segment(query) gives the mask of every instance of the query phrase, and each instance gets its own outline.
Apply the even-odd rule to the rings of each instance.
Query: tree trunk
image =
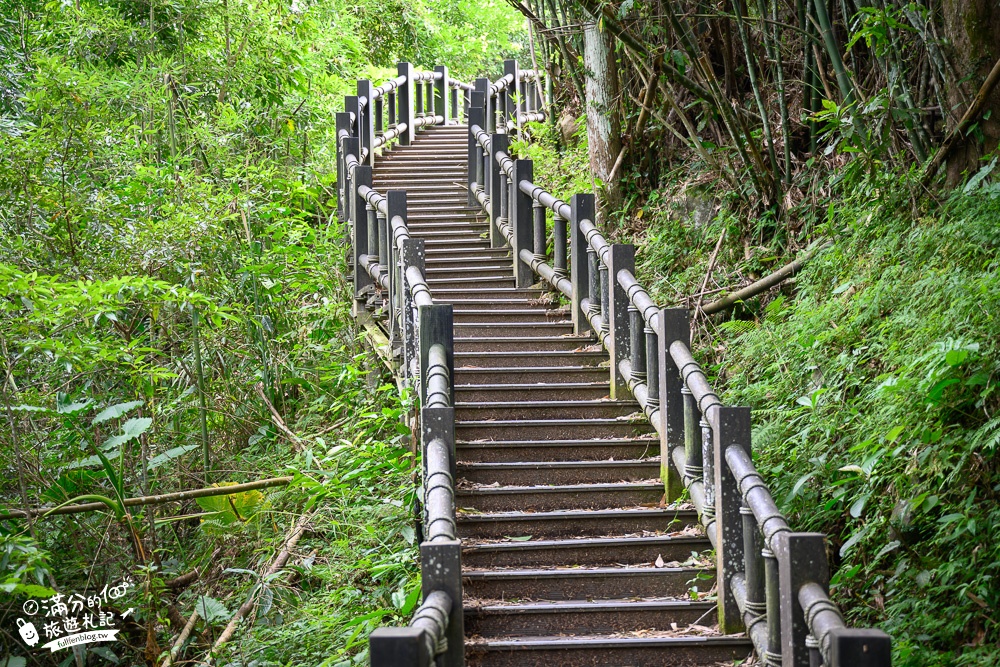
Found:
[[[600,30],[598,23],[594,21],[587,24],[584,29],[584,62],[586,73],[585,87],[587,130],[590,164],[593,172],[605,185],[599,194],[600,216],[603,220],[609,212],[620,205],[622,196],[619,176],[610,179],[616,158],[621,148],[621,122],[617,103],[618,85],[616,62],[610,33]]]
[[[949,120],[949,132],[965,112],[965,106],[980,88],[994,64],[1000,57],[1000,8],[995,0],[942,0],[943,31],[949,43],[951,60],[957,70],[958,79],[948,83],[947,102],[955,113],[945,115]],[[952,151],[947,163],[947,182],[953,186],[962,180],[963,173],[976,171],[979,166],[979,157],[996,149],[1000,140],[1000,87],[989,95],[980,118],[979,127],[983,140],[982,145],[971,136]],[[985,114],[989,119],[981,119]]]

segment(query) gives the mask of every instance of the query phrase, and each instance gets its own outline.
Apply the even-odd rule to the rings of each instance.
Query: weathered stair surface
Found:
[[[658,439],[634,402],[609,399],[607,356],[594,336],[575,336],[567,311],[546,290],[515,288],[510,248],[490,248],[488,221],[478,208],[469,207],[466,186],[467,129],[463,126],[436,126],[420,132],[411,147],[399,147],[375,162],[374,188],[407,190],[409,227],[414,237],[425,239],[427,280],[436,302],[452,304],[455,324],[455,401],[459,531],[463,544],[463,575],[467,662],[474,666],[515,665],[718,665],[746,658],[752,650],[747,638],[720,636],[715,630],[714,567],[705,556],[709,546],[691,509],[662,506]]]

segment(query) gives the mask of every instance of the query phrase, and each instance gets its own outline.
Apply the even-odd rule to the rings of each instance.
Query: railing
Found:
[[[345,98],[345,112],[337,114],[338,217],[350,224],[355,314],[371,310],[382,319],[393,355],[399,358],[403,381],[419,389],[423,500],[422,521],[424,537],[420,546],[423,601],[406,628],[379,628],[370,637],[371,664],[375,667],[436,664],[442,667],[456,667],[464,663],[460,543],[457,538],[455,509],[454,359],[452,306],[435,303],[425,278],[423,240],[411,238],[407,224],[406,192],[398,189],[380,193],[373,188],[372,174],[375,152],[389,150],[394,144],[409,145],[421,127],[446,124],[459,117],[459,96],[466,98],[462,113],[467,109],[470,86],[448,78],[447,68],[439,67],[433,72],[415,72],[409,63],[400,63],[397,77],[375,88],[368,80],[358,81],[358,95]],[[450,110],[446,103],[450,90]]]
[[[489,218],[491,245],[512,247],[517,287],[531,286],[537,276],[570,300],[575,333],[594,332],[611,355],[611,397],[631,396],[639,403],[661,441],[661,472],[668,502],[676,500],[686,491],[716,552],[719,629],[724,633],[747,632],[765,665],[848,667],[891,665],[891,638],[880,630],[848,628],[828,595],[829,571],[824,534],[792,532],[751,459],[751,409],[723,405],[691,352],[688,310],[659,308],[635,277],[635,247],[608,243],[594,224],[594,195],[577,193],[567,204],[533,183],[532,162],[508,155],[508,131],[520,132],[523,122],[537,119],[537,75],[519,71],[515,62],[506,61],[503,76],[492,84],[481,78],[474,85],[469,112],[469,204],[479,204]],[[552,261],[547,260],[547,215],[553,214]]]

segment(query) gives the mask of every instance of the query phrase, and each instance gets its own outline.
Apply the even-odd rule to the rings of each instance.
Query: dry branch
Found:
[[[266,572],[262,575],[261,580],[266,579],[280,571],[286,564],[292,551],[305,531],[309,521],[312,517],[312,512],[301,517],[287,539],[281,551]],[[240,621],[251,612],[256,605],[256,596],[252,595],[237,611],[227,626],[213,645],[209,653],[199,665],[212,665],[219,649],[230,640],[235,632]]]

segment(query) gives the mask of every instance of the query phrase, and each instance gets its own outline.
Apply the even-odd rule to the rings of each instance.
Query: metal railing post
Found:
[[[459,123],[459,107],[458,103],[459,95],[459,87],[452,87],[449,92],[450,96],[451,114],[451,118],[455,123]]]
[[[402,291],[403,295],[403,316],[404,340],[403,355],[407,378],[412,382],[417,378],[419,371],[417,367],[417,324],[411,290],[404,283]],[[405,238],[402,245],[401,261],[404,281],[406,269],[412,266],[417,267],[423,275],[425,270],[425,243],[423,239]]]
[[[430,347],[435,344],[444,345],[448,368],[454,369],[453,311],[451,304],[420,305],[418,317],[418,331],[420,382],[420,396],[421,404],[426,403],[426,382]],[[454,405],[454,384],[450,383],[450,405]]]
[[[508,132],[507,123],[511,121],[515,122],[515,132],[518,128],[517,121],[517,101],[518,81],[520,73],[517,60],[504,60],[504,76],[511,75],[514,79],[507,87],[502,95],[503,101],[502,109],[503,117],[503,131]]]
[[[809,667],[809,652],[805,641],[809,631],[798,594],[801,587],[808,583],[817,583],[828,593],[829,572],[824,535],[819,533],[802,533],[782,532],[777,535],[777,546],[775,555],[777,559],[780,597],[781,644],[780,649],[782,667]]]
[[[591,293],[590,263],[588,257],[589,243],[580,228],[582,220],[594,220],[594,196],[590,194],[575,194],[570,199],[571,214],[569,222],[570,274],[572,287],[571,298],[571,312],[575,334],[584,334],[592,330],[590,320],[581,308],[581,301],[588,295],[593,305],[599,303],[599,296]]]
[[[384,98],[379,98],[374,103],[374,109],[373,113],[374,123],[374,133],[376,137],[380,137],[384,132]]]
[[[567,264],[568,259],[567,240],[567,220],[561,216],[558,212],[553,212],[553,269],[555,278],[563,278],[568,275]]]
[[[613,244],[609,251],[608,293],[609,301],[609,337],[607,343],[612,367],[610,375],[611,387],[610,395],[612,399],[624,398],[629,395],[626,379],[621,375],[620,362],[629,358],[629,331],[628,310],[629,300],[626,292],[620,285],[617,278],[618,273],[624,269],[634,273],[635,267],[635,250],[633,245]]]
[[[743,550],[741,507],[743,503],[742,495],[725,457],[726,450],[732,446],[742,447],[749,455],[751,430],[750,407],[720,407],[715,410],[714,420],[712,414],[705,415],[707,421],[713,426],[715,451],[714,450],[715,514],[717,535],[716,546],[718,600],[720,633],[727,634],[741,632],[745,629],[743,619],[731,587],[731,577],[743,570],[744,555]]]
[[[478,175],[478,167],[481,163],[479,158],[481,150],[475,137],[471,131],[474,126],[483,127],[485,120],[485,110],[482,105],[476,104],[479,100],[474,98],[481,97],[483,93],[474,93],[473,105],[469,110],[467,124],[469,129],[468,134],[467,184],[468,196],[468,206],[479,206],[472,183],[476,183],[479,187],[483,187],[483,183],[477,181]]]
[[[372,166],[374,162],[374,138],[373,109],[374,105],[373,94],[373,87],[371,81],[366,79],[362,79],[357,81],[357,94],[359,99],[364,97],[367,101],[364,107],[359,107],[359,114],[357,124],[358,134],[361,140],[361,153],[358,157],[362,164]],[[361,158],[364,153],[364,159]]]
[[[388,93],[388,125],[390,129],[394,128],[397,122],[397,103],[396,105],[397,95],[395,90],[394,90]]]
[[[346,188],[347,177],[346,173],[345,160],[346,155],[341,137],[341,132],[346,132],[350,135],[350,114],[347,112],[338,112],[335,117],[336,156],[338,197],[337,208],[337,217],[342,222],[347,221],[347,207],[344,205],[347,203]]]
[[[367,254],[370,244],[367,220],[364,216],[367,203],[358,193],[359,187],[366,186],[371,187],[372,181],[371,167],[364,165],[358,165],[354,169],[349,182],[349,195],[351,200],[348,204],[350,220],[353,231],[353,250],[355,267],[354,272],[354,293],[355,299],[359,298],[364,290],[372,286],[373,282],[360,258],[362,254]],[[347,154],[353,154],[358,148],[358,139],[352,138],[345,141]]]
[[[507,134],[492,134],[490,138],[491,142],[486,171],[488,186],[487,190],[490,196],[490,237],[491,247],[500,247],[505,245],[507,240],[503,234],[498,224],[501,213],[501,198],[500,194],[501,184],[501,170],[495,156],[501,152],[507,153],[508,147]]]
[[[398,87],[398,100],[399,104],[398,115],[398,123],[406,123],[406,129],[399,135],[399,145],[404,146],[411,145],[415,135],[414,83],[413,79],[414,71],[412,64],[405,62],[399,62],[397,66],[398,75],[406,77],[406,81]]]
[[[406,627],[381,627],[373,631],[369,637],[369,651],[371,667],[430,667],[433,657],[426,655],[423,629],[408,626]]]
[[[445,66],[436,66],[433,72],[442,74],[441,78],[434,81],[434,115],[442,116],[443,120],[441,125],[448,125],[449,121],[448,98],[449,85],[448,68]]]
[[[675,467],[670,453],[673,448],[684,444],[684,423],[683,400],[681,393],[683,382],[680,372],[669,351],[671,344],[678,341],[687,346],[690,340],[690,328],[687,309],[675,308],[658,310],[657,326],[659,371],[659,391],[662,424],[660,441],[661,477],[665,485],[666,501],[671,503],[682,495],[684,488],[680,473]]]
[[[393,326],[393,323],[399,323],[401,307],[400,292],[405,289],[402,283],[403,278],[400,269],[399,249],[396,244],[392,223],[393,219],[397,217],[401,218],[405,226],[407,218],[407,195],[405,190],[388,190],[386,194],[386,228],[387,232],[386,241],[388,248],[388,261],[390,320],[389,334],[393,355],[400,347],[401,340],[400,333],[400,326]]]
[[[511,207],[511,224],[513,231],[514,242],[513,247],[515,282],[516,287],[521,288],[529,287],[534,281],[534,274],[531,266],[520,257],[521,250],[526,249],[533,252],[532,237],[532,197],[520,191],[519,182],[524,181],[531,182],[533,177],[533,164],[531,160],[519,159],[514,161]]]

